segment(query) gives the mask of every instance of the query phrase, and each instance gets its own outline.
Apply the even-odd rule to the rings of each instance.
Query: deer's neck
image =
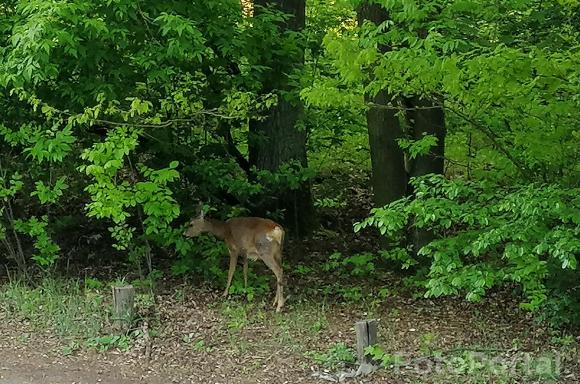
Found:
[[[228,233],[228,228],[226,223],[222,221],[213,219],[206,219],[206,231],[223,240],[225,240],[226,237]]]

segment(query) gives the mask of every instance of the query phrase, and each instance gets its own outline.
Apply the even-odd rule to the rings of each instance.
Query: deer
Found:
[[[243,269],[244,285],[247,289],[248,258],[253,261],[261,259],[277,278],[277,289],[273,304],[277,312],[281,312],[285,302],[283,294],[284,278],[282,264],[282,254],[285,232],[281,225],[269,219],[257,217],[237,217],[222,221],[205,217],[203,209],[199,206],[199,215],[191,220],[183,236],[191,238],[203,233],[210,233],[225,242],[229,251],[229,267],[227,283],[222,297],[227,297],[233,276],[236,268],[239,254],[243,256]]]

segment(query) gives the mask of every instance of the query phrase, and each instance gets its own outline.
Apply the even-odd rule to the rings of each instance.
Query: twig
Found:
[[[506,149],[497,141],[497,136],[490,128],[468,116],[461,112],[449,107],[446,107],[446,111],[447,110],[455,114],[459,117],[463,119],[472,125],[487,136],[490,141],[495,145],[497,149],[505,155],[515,166],[519,168],[522,173],[529,175],[530,171],[527,167],[518,160]]]
[[[149,333],[148,322],[144,321],[142,329],[143,331],[143,336],[145,344],[145,356],[149,361],[151,357],[151,339]]]
[[[156,124],[143,124],[139,123],[119,122],[101,119],[91,119],[92,122],[115,126],[128,126],[140,128],[165,128],[175,123],[182,122],[195,122],[196,120],[192,118],[175,118]],[[207,115],[223,119],[234,120],[232,119],[237,119],[240,117],[234,116],[224,115],[211,110],[202,110],[192,113],[195,115]],[[72,114],[65,112],[61,112],[68,115],[72,117]]]
[[[373,108],[390,110],[407,111],[425,110],[438,109],[443,109],[447,108],[443,105],[418,106],[414,107],[409,107],[389,105],[379,104],[370,102],[365,104]]]

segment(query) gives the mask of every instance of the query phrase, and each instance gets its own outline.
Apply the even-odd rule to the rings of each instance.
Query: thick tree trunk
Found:
[[[306,132],[297,128],[296,123],[303,113],[301,104],[295,105],[281,98],[277,105],[271,109],[269,116],[263,121],[251,121],[250,130],[253,137],[250,141],[249,152],[250,156],[249,162],[260,170],[276,171],[284,164],[294,161],[304,167],[307,167],[306,144]],[[298,237],[306,236],[314,227],[314,211],[309,183],[303,183],[296,189],[284,188],[278,192],[277,196],[273,197],[269,200],[263,201],[260,205],[263,210],[271,210],[280,209],[285,212],[283,223]]]
[[[407,105],[409,109],[407,116],[412,126],[412,135],[414,140],[420,140],[425,134],[434,135],[437,139],[437,145],[432,148],[426,155],[420,156],[410,162],[409,177],[417,177],[429,174],[443,174],[444,170],[444,151],[446,131],[445,122],[445,118],[443,108],[437,108],[437,104],[442,106],[442,101],[435,102],[417,97],[414,97],[407,100]],[[410,236],[415,254],[424,246],[434,239],[433,232],[426,229],[419,229],[414,226],[410,233]],[[408,195],[415,193],[409,185]]]
[[[404,197],[407,189],[407,176],[404,165],[404,154],[397,142],[403,135],[399,119],[396,115],[396,109],[386,107],[391,100],[386,91],[381,91],[375,96],[365,95],[366,102],[371,104],[367,113],[367,120],[372,170],[372,184],[375,206],[382,206]],[[378,25],[389,18],[388,12],[379,5],[364,2],[358,9],[357,14],[358,23],[361,27],[366,19]],[[391,48],[384,46],[379,49],[385,53]]]
[[[380,108],[389,102],[389,97],[386,92],[382,91],[372,98],[367,97],[367,99],[378,106],[370,107],[367,113],[367,124],[371,157],[372,175],[371,181],[375,205],[380,207],[384,206],[405,196],[407,188],[407,176],[404,164],[404,154],[397,142],[403,135],[399,120],[394,109]]]
[[[430,152],[423,156],[416,157],[413,162],[408,174],[412,177],[422,176],[431,173],[442,174],[444,170],[444,148],[446,132],[444,110],[432,101],[414,97],[408,100],[408,105],[410,109],[407,115],[412,122],[412,134],[414,140],[419,140],[427,134],[437,137],[437,145],[431,148]]]
[[[265,120],[250,120],[249,153],[249,164],[260,170],[276,171],[284,164],[295,161],[303,166],[307,166],[306,143],[306,132],[298,127],[297,123],[303,115],[303,106],[299,99],[289,100],[282,94],[293,91],[286,75],[291,70],[303,64],[303,53],[294,57],[284,58],[284,62],[261,63],[272,69],[263,82],[262,93],[275,93],[279,96],[277,105],[271,108]],[[285,213],[284,222],[291,232],[301,237],[313,230],[315,219],[314,210],[309,183],[303,183],[296,189],[285,188],[269,201],[261,204],[264,210],[282,209]],[[280,1],[260,0],[255,1],[255,5],[260,6],[274,5],[279,10],[291,15],[290,19],[280,25],[281,30],[301,31],[305,24],[305,0],[286,0]],[[260,15],[260,8],[254,10],[256,15]]]

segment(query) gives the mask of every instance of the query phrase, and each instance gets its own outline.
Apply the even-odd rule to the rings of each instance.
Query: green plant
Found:
[[[106,335],[108,336],[103,336],[88,338],[85,344],[88,348],[93,348],[99,352],[106,352],[112,348],[116,348],[124,352],[130,349],[131,344],[131,340],[128,336],[122,335]]]
[[[27,319],[35,329],[53,329],[57,335],[77,339],[83,339],[91,337],[95,337],[101,333],[108,317],[107,310],[103,305],[104,297],[96,291],[84,292],[82,288],[82,284],[75,280],[63,281],[46,278],[35,289],[19,282],[12,282],[0,288],[0,296],[3,309],[14,316]]]
[[[250,320],[247,307],[245,305],[225,303],[222,308],[222,312],[225,318],[225,323],[228,329],[238,331],[246,327],[250,322]]]
[[[104,283],[97,279],[89,277],[85,277],[84,281],[85,285],[85,289],[94,290],[99,290],[103,288],[104,287]]]
[[[311,267],[304,265],[303,265],[300,264],[295,266],[293,272],[296,274],[300,276],[305,276],[313,273],[314,271],[315,270]]]
[[[391,354],[384,351],[381,347],[377,345],[366,347],[365,351],[365,355],[370,356],[373,360],[378,362],[385,367],[389,367],[393,365],[400,365],[404,364],[404,360],[402,356],[395,354]]]
[[[328,368],[336,368],[343,365],[352,364],[356,362],[356,356],[354,350],[346,345],[345,343],[340,342],[331,346],[324,352],[307,352],[306,355],[314,360],[318,364],[322,365]]]
[[[435,347],[439,338],[437,334],[431,332],[427,332],[429,333],[422,334],[420,340],[420,350],[423,356],[434,356],[441,357],[441,352],[436,350]]]
[[[371,253],[364,253],[348,256],[344,256],[339,252],[335,252],[328,257],[328,260],[322,267],[324,271],[337,271],[354,276],[365,276],[372,275],[375,270],[375,263],[377,256]]]
[[[63,356],[68,356],[72,355],[80,348],[80,344],[74,340],[67,345],[61,348],[61,352]]]
[[[327,328],[328,328],[328,321],[326,317],[318,317],[311,326],[311,330],[316,333],[319,333]]]
[[[384,208],[374,209],[371,217],[355,225],[355,231],[367,226],[380,227],[385,235],[395,237],[403,231],[412,219],[417,228],[429,228],[439,235],[437,239],[417,251],[418,255],[429,260],[429,272],[424,282],[425,296],[432,297],[457,294],[463,291],[468,300],[477,301],[493,286],[514,283],[521,286],[525,299],[521,304],[524,309],[540,310],[548,301],[548,295],[556,293],[548,290],[546,283],[557,276],[556,271],[575,271],[577,263],[576,256],[580,248],[580,217],[577,211],[579,191],[555,186],[526,185],[498,188],[486,182],[471,182],[463,180],[447,180],[437,175],[413,180],[416,198],[399,200]]]
[[[362,300],[363,298],[363,292],[361,287],[355,286],[353,287],[341,287],[339,288],[339,292],[343,299],[348,302],[358,302]]]

